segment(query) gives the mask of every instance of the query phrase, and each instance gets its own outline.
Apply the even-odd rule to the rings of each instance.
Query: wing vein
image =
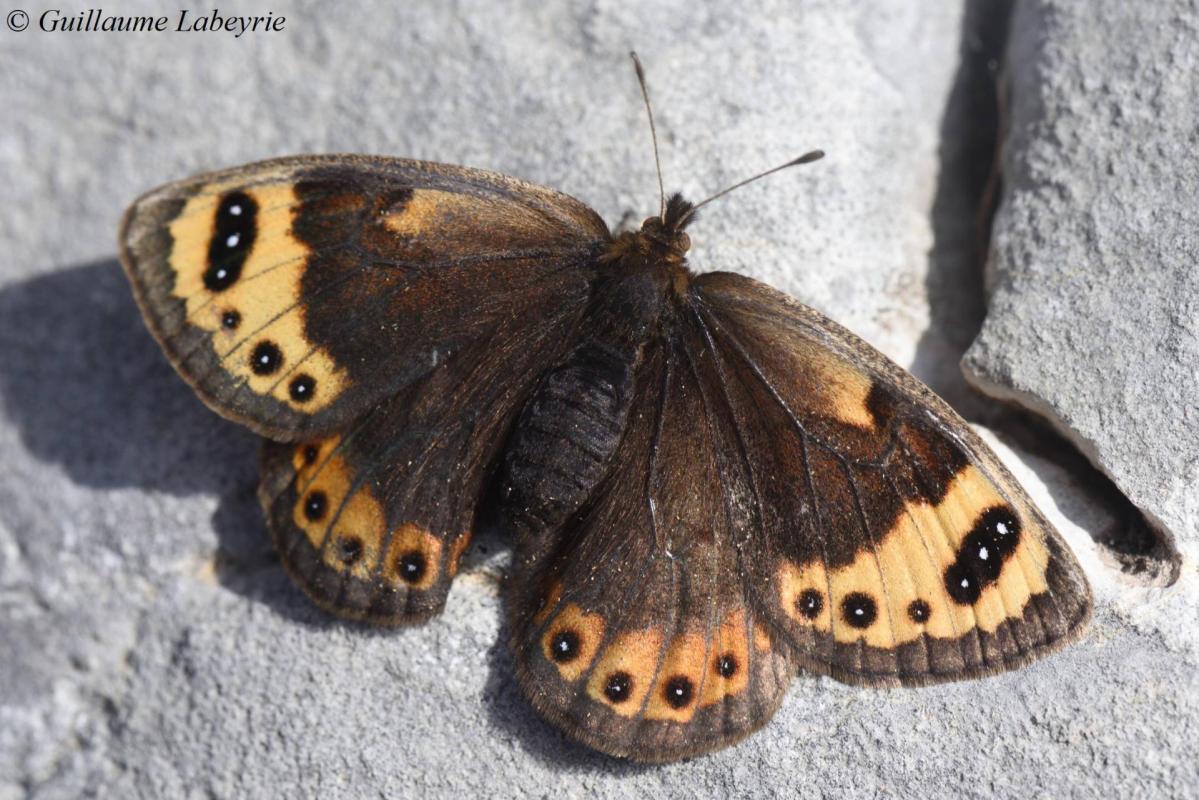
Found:
[[[732,343],[742,360],[785,413],[798,435],[801,457],[804,467],[804,475],[817,526],[823,527],[823,515],[820,502],[815,490],[815,486],[808,448],[809,436],[802,424],[773,385],[760,369],[737,339],[721,325],[713,320],[714,327],[726,335]],[[831,577],[831,568],[825,539],[827,527],[816,534],[821,550],[825,576],[829,618],[830,659],[835,659],[837,626]],[[814,635],[819,635],[817,629],[813,625]],[[715,341],[712,337],[712,345],[715,352]]]

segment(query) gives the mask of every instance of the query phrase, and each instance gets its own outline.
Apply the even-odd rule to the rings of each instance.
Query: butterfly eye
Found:
[[[689,235],[685,233],[681,233],[676,240],[678,250],[681,252],[688,252],[691,246],[691,241]]]
[[[269,341],[263,341],[258,343],[251,354],[250,361],[251,370],[257,375],[268,375],[278,370],[283,361],[283,355],[277,345]]]
[[[315,380],[310,376],[306,374],[301,374],[292,380],[289,386],[289,392],[292,399],[297,402],[303,402],[309,400],[313,395],[315,387]]]
[[[632,678],[627,672],[619,671],[610,675],[604,685],[604,693],[608,700],[613,703],[620,703],[626,700],[630,696],[632,688]]]
[[[922,623],[928,620],[931,612],[929,604],[924,599],[916,599],[910,603],[907,610],[910,618],[913,622]]]

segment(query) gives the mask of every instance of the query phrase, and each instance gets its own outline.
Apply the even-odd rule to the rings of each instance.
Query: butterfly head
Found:
[[[665,267],[669,274],[687,275],[686,255],[691,245],[690,238],[684,229],[694,218],[691,204],[676,193],[670,197],[662,214],[646,218],[637,232],[626,231],[611,241],[606,252],[599,257],[603,263],[622,262],[628,266],[655,269]]]
[[[685,229],[694,218],[692,204],[676,193],[670,197],[661,216],[652,216],[645,219],[636,237],[643,240],[645,250],[659,256],[669,262],[681,263],[691,244],[689,235],[685,233]]]

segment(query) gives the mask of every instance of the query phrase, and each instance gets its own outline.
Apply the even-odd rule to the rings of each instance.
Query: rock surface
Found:
[[[1199,202],[1199,162],[1188,156],[1199,139],[1196,118],[1199,78],[1199,8],[1183,0],[1135,6],[1113,0],[1078,5],[1032,0],[1017,5],[1009,54],[1010,120],[1004,163],[1005,194],[995,222],[987,320],[964,362],[971,381],[988,393],[1018,402],[1049,418],[1190,556],[1199,557]]]
[[[7,110],[0,146],[9,199],[0,227],[0,555],[0,796],[427,796],[808,796],[1179,795],[1198,791],[1199,648],[1193,618],[1169,617],[1197,597],[1193,561],[1171,591],[1132,587],[1101,561],[1092,538],[1115,523],[1082,479],[1054,463],[996,445],[1081,557],[1098,593],[1094,632],[1061,654],[998,678],[915,691],[869,691],[801,675],[773,722],[735,749],[652,769],[615,761],[567,743],[528,708],[513,681],[498,609],[504,544],[486,535],[472,549],[442,619],[397,633],[336,622],[310,607],[277,566],[257,508],[255,437],[207,412],[171,370],[144,329],[114,258],[116,220],[135,194],[174,177],[267,156],[306,151],[371,151],[489,167],[560,188],[591,203],[610,223],[643,218],[657,203],[649,136],[625,51],[637,46],[649,71],[668,183],[696,197],[816,145],[830,152],[825,162],[744,190],[713,207],[694,231],[696,267],[732,269],[763,279],[832,314],[918,373],[966,413],[985,417],[986,407],[964,389],[955,363],[976,332],[982,311],[974,211],[990,162],[988,69],[1004,4],[924,5],[890,1],[865,5],[776,2],[748,13],[731,4],[522,4],[502,10],[489,3],[383,4],[351,14],[312,4],[282,7],[285,31],[236,39],[230,34],[0,33],[0,94]],[[1160,153],[1162,179],[1184,176],[1188,155]],[[1167,393],[1157,376],[1140,397]],[[1055,176],[1068,189],[1075,172]]]

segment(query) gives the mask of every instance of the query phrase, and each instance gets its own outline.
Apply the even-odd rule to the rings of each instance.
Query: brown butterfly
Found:
[[[799,667],[864,685],[913,685],[983,676],[1023,665],[1081,634],[1091,612],[1090,588],[1068,547],[996,458],[954,411],[918,381],[840,325],[763,284],[732,273],[692,274],[686,263],[696,207],[675,194],[637,231],[614,236],[594,211],[568,196],[498,174],[441,164],[361,156],[310,156],[267,161],[166,185],[135,201],[120,228],[121,257],[148,325],[180,374],[212,409],[266,437],[259,495],[285,569],[315,602],[336,615],[387,624],[420,622],[441,611],[486,494],[516,549],[508,589],[511,637],[521,687],[538,710],[574,738],[609,754],[661,762],[726,746],[767,722]]]

